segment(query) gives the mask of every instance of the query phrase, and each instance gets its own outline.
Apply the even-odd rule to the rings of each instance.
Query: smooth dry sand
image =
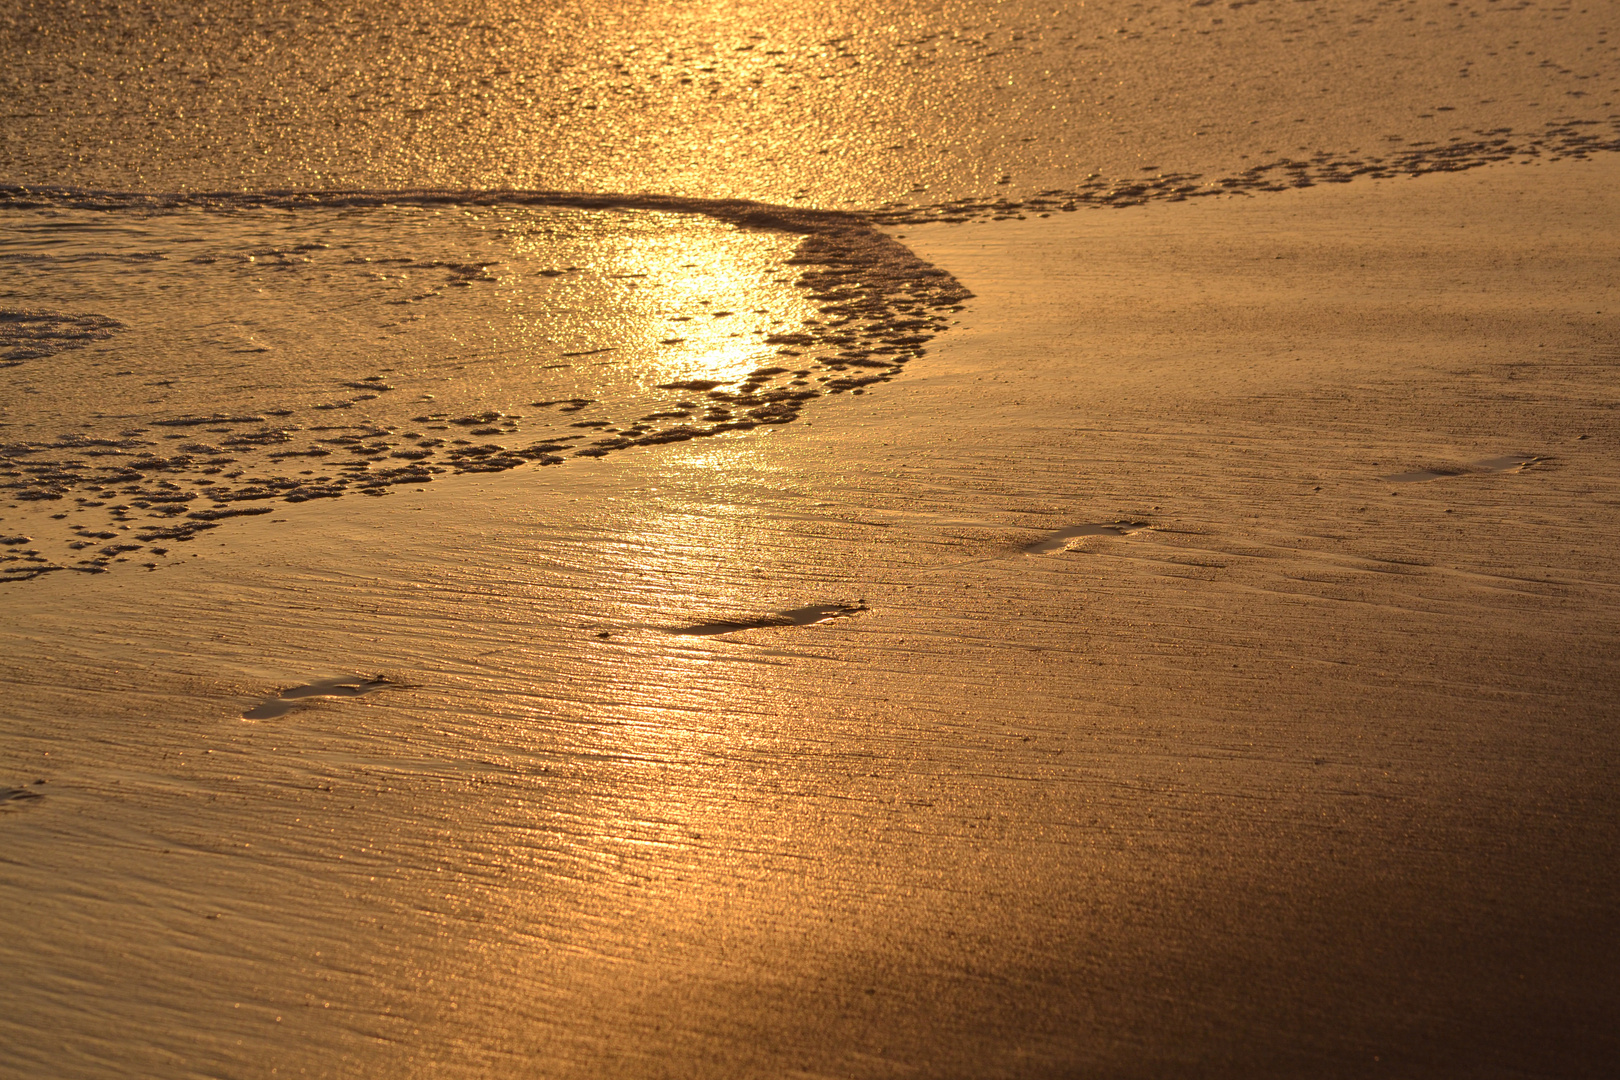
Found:
[[[1604,159],[903,232],[978,295],[902,380],[781,429],[299,507],[199,536],[183,566],[18,583],[7,591],[1,784],[45,795],[2,802],[0,1074],[22,1076],[1600,1076],[1620,1054],[1616,763],[1620,609],[1620,319],[1620,162]],[[391,680],[365,696],[308,696],[278,718],[243,719],[279,691],[349,675]],[[717,634],[671,633],[813,608],[842,616]]]

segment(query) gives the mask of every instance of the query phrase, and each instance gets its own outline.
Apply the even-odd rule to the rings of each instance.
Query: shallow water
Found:
[[[508,193],[487,196],[414,194],[191,199],[12,194],[0,250],[0,470],[13,499],[0,514],[0,530],[15,540],[0,576],[27,579],[62,568],[96,572],[255,510],[234,504],[374,494],[448,473],[498,471],[791,423],[817,401],[894,379],[960,307],[963,289],[857,219],[741,204]]]
[[[1186,172],[1216,179],[1276,160],[1383,156],[1542,133],[1571,121],[1596,122],[1573,133],[1614,139],[1618,37],[1607,4],[1544,6],[1488,0],[1092,0],[1079,4],[906,0],[885,4],[570,0],[538,7],[510,1],[320,4],[293,2],[93,8],[25,0],[0,17],[0,101],[11,102],[0,147],[0,180],[143,191],[345,187],[536,188],[660,193],[868,207],[903,198],[921,204],[1077,187],[1093,174],[1108,182]]]

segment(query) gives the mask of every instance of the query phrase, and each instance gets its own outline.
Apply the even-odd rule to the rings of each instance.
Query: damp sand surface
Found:
[[[4,1075],[32,1075],[885,1076],[1598,1076],[1615,1060],[1620,990],[1616,802],[1620,465],[1613,282],[1620,171],[1602,159],[1011,222],[908,227],[907,243],[977,294],[921,366],[804,423],[440,482],[383,499],[330,499],[197,537],[187,557],[150,574],[54,575],[8,586],[3,746],[5,803],[0,1018]],[[385,693],[306,697],[288,714],[247,723],[242,712],[334,669],[398,683]],[[1503,458],[1521,465],[1393,485],[1398,472]],[[791,618],[850,597],[864,598],[858,618]],[[746,632],[669,633],[705,623]]]

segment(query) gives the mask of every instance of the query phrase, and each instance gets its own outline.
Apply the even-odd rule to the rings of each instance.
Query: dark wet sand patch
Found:
[[[296,707],[295,702],[301,699],[320,696],[335,697],[352,697],[391,687],[398,687],[402,685],[383,678],[366,678],[355,676],[346,676],[322,680],[284,690],[243,713],[243,719],[271,719],[285,715]]]
[[[732,621],[719,621],[695,624],[670,630],[672,634],[694,636],[711,636],[753,629],[810,625],[853,616],[870,610],[864,600],[851,603],[808,606],[776,612],[762,617]]]
[[[1395,483],[1420,483],[1453,476],[1501,474],[1522,472],[1534,465],[1544,463],[1550,459],[1542,456],[1526,455],[1517,455],[1482,460],[1465,465],[1440,465],[1379,477],[1383,481]]]
[[[1092,536],[1127,536],[1151,527],[1147,522],[1122,521],[1087,524],[1060,529],[1023,549],[1028,554],[1050,554],[1069,549],[1074,540]]]

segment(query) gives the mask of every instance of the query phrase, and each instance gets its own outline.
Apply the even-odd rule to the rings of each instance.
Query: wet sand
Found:
[[[152,573],[58,574],[7,586],[0,889],[13,928],[0,942],[0,1073],[11,1075],[1598,1076],[1615,1060],[1620,938],[1616,914],[1617,460],[1615,242],[1620,166],[1605,158],[1054,217],[896,229],[977,295],[904,377],[784,427],[396,489],[390,498],[323,501],[231,522]]]

